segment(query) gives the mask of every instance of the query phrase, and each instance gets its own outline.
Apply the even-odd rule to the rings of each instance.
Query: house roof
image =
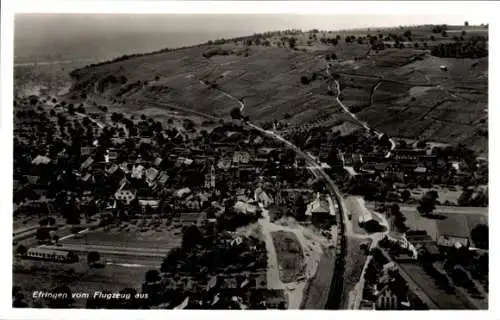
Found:
[[[159,175],[158,178],[158,182],[163,185],[164,184],[165,184],[169,177],[166,172],[162,171]]]
[[[176,191],[175,193],[177,197],[182,197],[183,195],[191,193],[191,189],[187,187],[183,188],[182,188]]]
[[[431,254],[432,255],[438,255],[440,253],[439,249],[435,243],[424,243],[423,246],[427,252]]]
[[[188,158],[183,157],[179,157],[177,160],[178,163],[180,164],[189,165],[193,163],[193,160]]]
[[[158,177],[159,171],[156,169],[152,167],[148,169],[147,169],[145,173],[146,177],[149,181],[153,181],[154,180]]]
[[[36,158],[32,160],[32,164],[38,165],[41,164],[47,164],[51,162],[51,159],[45,156],[39,155],[35,157]]]
[[[106,170],[108,174],[112,174],[116,172],[119,168],[119,166],[115,164],[114,163],[111,167]]]
[[[154,166],[158,167],[162,163],[163,159],[159,157],[157,157],[154,162]]]
[[[370,169],[381,171],[383,171],[387,169],[391,164],[390,162],[373,162],[369,163],[366,163],[362,168],[363,170]]]
[[[145,199],[141,200],[138,200],[139,204],[142,206],[148,206],[148,205],[152,207],[153,208],[155,208],[159,206],[159,200],[154,200]]]
[[[87,158],[83,163],[82,162],[81,169],[83,169],[88,168],[94,161],[92,157]]]
[[[322,197],[318,194],[315,199],[311,202],[310,207],[311,208],[310,213],[322,213],[329,214],[330,212],[329,203]]]
[[[427,168],[425,167],[418,167],[414,169],[414,172],[417,173],[425,173],[427,172]]]

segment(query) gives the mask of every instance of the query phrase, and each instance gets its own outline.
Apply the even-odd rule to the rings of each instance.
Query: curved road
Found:
[[[383,133],[374,129],[370,128],[367,123],[362,121],[358,119],[356,115],[352,113],[348,107],[344,105],[340,98],[341,91],[340,89],[340,85],[339,81],[334,79],[330,72],[330,64],[326,61],[326,70],[327,76],[331,79],[333,79],[336,85],[337,92],[336,101],[343,109],[354,121],[367,130],[373,130],[377,134],[379,138],[383,136]],[[395,150],[396,145],[393,139],[390,137],[391,147],[389,152],[384,156],[387,158],[391,157],[391,151]],[[375,87],[374,90],[381,84],[381,80]],[[331,92],[331,85],[329,85],[329,89]]]

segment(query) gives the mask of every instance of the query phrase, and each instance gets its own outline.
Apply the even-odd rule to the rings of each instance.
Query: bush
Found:
[[[310,81],[307,76],[301,76],[300,80],[303,85],[307,85],[311,82]]]
[[[21,255],[21,256],[26,254],[28,249],[24,245],[20,244],[17,248],[16,250],[16,254]]]
[[[242,115],[240,109],[238,108],[233,108],[230,113],[231,118],[234,119],[241,119]]]
[[[431,55],[439,57],[450,58],[479,58],[488,56],[488,52],[485,41],[482,39],[472,39],[466,42],[456,42],[452,43],[440,44],[431,49]]]

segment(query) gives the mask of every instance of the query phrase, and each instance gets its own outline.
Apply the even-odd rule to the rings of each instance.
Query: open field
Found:
[[[360,248],[360,245],[367,242],[367,239],[362,239],[347,237],[347,241],[345,261],[345,271],[343,278],[343,289],[342,300],[340,304],[342,308],[347,309],[348,300],[349,296],[349,292],[354,289],[355,286],[358,282],[362,273],[363,268],[365,264],[367,257],[364,253]]]
[[[434,211],[436,218],[423,217],[417,210],[417,205],[412,205],[400,204],[400,210],[406,218],[406,225],[413,230],[424,230],[436,241],[440,233],[445,233],[450,235],[454,234],[470,238],[470,232],[479,224],[488,224],[488,208],[484,207],[472,207],[438,206]],[[373,208],[373,204],[368,204],[368,208]]]
[[[304,271],[304,258],[302,248],[295,234],[287,231],[278,231],[271,233],[277,256],[280,272],[280,280],[286,283],[297,281],[299,276],[303,275]]]
[[[22,263],[26,271],[19,270],[13,272],[13,284],[21,287],[30,303],[33,301],[32,294],[35,291],[49,291],[54,288],[61,285],[67,285],[73,293],[78,292],[86,292],[91,295],[96,291],[102,291],[107,290],[113,292],[118,292],[125,288],[133,288],[140,290],[146,271],[154,267],[127,267],[107,264],[105,268],[99,269],[94,269],[86,267],[86,261],[72,264],[66,264],[42,262],[27,262],[25,259]],[[75,299],[74,305],[77,307],[85,307],[86,299]],[[74,273],[71,272],[70,269],[74,269]]]
[[[434,278],[426,273],[422,266],[416,263],[399,263],[400,268],[406,272],[418,285],[425,293],[440,309],[445,310],[468,309],[474,309],[474,306],[470,303],[466,297],[459,293],[451,294],[453,293],[448,293],[444,290],[438,287]]]

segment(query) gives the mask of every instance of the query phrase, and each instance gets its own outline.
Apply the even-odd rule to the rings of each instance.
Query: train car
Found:
[[[34,259],[47,261],[67,263],[71,263],[78,262],[78,256],[75,252],[68,250],[53,249],[47,248],[37,247],[39,248],[30,248],[24,257],[30,259]]]

